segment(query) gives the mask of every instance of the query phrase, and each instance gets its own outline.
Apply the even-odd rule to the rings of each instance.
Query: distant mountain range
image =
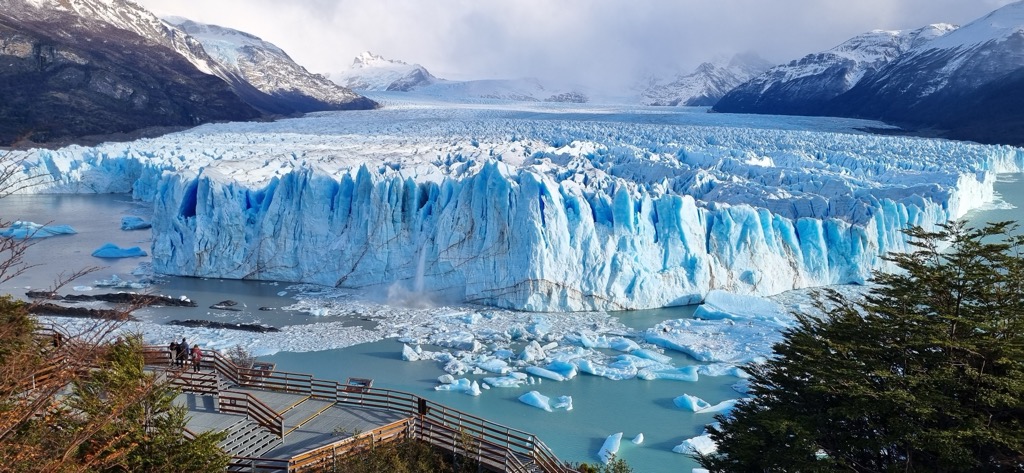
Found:
[[[713,106],[727,93],[736,87],[768,69],[772,64],[754,53],[736,55],[730,59],[702,63],[691,73],[677,76],[669,81],[652,80],[644,86],[641,95],[641,104],[657,106]]]
[[[79,141],[85,136],[135,132],[142,128],[191,126],[212,121],[254,119],[273,114],[375,107],[374,103],[303,69],[275,46],[240,32],[183,21],[183,29],[163,21],[129,0],[0,0],[0,117],[0,146],[24,139],[37,143]],[[206,44],[215,44],[216,55],[208,54]],[[197,31],[198,39],[184,30]]]
[[[1024,1],[1005,6],[963,27],[939,24],[910,31],[876,31],[856,37],[830,50],[772,68],[729,92],[714,107],[715,111],[727,112],[840,116],[881,120],[938,136],[992,143],[1024,145]]]
[[[543,84],[540,80],[532,78],[518,79],[497,79],[458,81],[441,79],[434,76],[424,67],[418,64],[408,64],[399,60],[386,59],[370,52],[364,52],[355,58],[349,69],[331,75],[332,80],[337,84],[359,91],[384,91],[415,92],[422,95],[441,97],[453,100],[500,100],[564,102],[583,103],[588,101],[588,95],[579,88],[557,87]]]

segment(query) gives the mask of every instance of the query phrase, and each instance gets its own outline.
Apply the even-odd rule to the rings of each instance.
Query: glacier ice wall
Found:
[[[650,308],[698,302],[710,289],[765,295],[800,287],[865,281],[886,252],[906,249],[901,230],[910,225],[934,226],[991,200],[995,172],[1021,172],[1024,155],[1016,148],[805,129],[807,124],[835,126],[827,120],[679,113],[652,114],[649,110],[546,110],[434,109],[417,106],[344,114],[321,114],[270,123],[209,125],[161,138],[96,147],[41,151],[25,164],[25,175],[41,178],[37,192],[128,192],[154,204],[152,256],[155,269],[166,274],[311,282],[342,287],[383,288],[399,283],[410,289],[496,306],[541,311]]]

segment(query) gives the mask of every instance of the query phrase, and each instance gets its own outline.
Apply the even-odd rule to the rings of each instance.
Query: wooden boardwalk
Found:
[[[367,447],[404,438],[414,438],[462,455],[472,456],[488,471],[523,473],[574,473],[535,436],[458,411],[409,393],[372,387],[371,379],[345,383],[315,379],[308,375],[275,371],[265,366],[254,369],[239,368],[216,352],[205,352],[206,369],[197,372],[169,367],[167,349],[150,345],[145,350],[147,367],[184,392],[174,402],[189,409],[188,434],[194,435],[208,431],[225,431],[229,434],[220,447],[233,456],[229,471],[294,472],[319,471]],[[466,451],[466,439],[470,439],[472,451]]]

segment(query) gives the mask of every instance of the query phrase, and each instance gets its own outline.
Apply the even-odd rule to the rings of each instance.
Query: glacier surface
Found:
[[[384,98],[385,110],[316,114],[268,123],[212,124],[154,139],[28,152],[23,174],[40,180],[31,192],[127,192],[153,204],[153,265],[159,274],[304,282],[347,288],[386,290],[398,285],[429,297],[531,311],[568,311],[638,309],[697,303],[715,288],[738,294],[771,295],[795,288],[865,282],[886,252],[906,249],[902,229],[914,224],[929,228],[992,200],[996,172],[1020,172],[1024,158],[1017,148],[858,133],[855,128],[879,124],[853,120],[737,116],[680,110],[561,104],[458,104]]]

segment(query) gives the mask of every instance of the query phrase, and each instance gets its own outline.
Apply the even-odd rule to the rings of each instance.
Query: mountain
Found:
[[[23,139],[39,142],[55,142],[84,136],[129,132],[147,127],[192,126],[209,121],[246,120],[260,116],[259,112],[239,98],[224,81],[201,70],[176,50],[139,35],[138,31],[159,30],[159,22],[135,4],[116,0],[33,1],[0,0],[0,104],[0,143],[7,144]],[[176,41],[186,52],[190,43],[184,38],[171,35],[167,42]],[[126,24],[135,25],[133,30],[122,28]],[[194,61],[202,62],[201,56],[193,56]]]
[[[213,73],[233,85],[235,91],[249,103],[261,109],[274,113],[285,113],[374,108],[377,104],[317,74],[312,74],[295,62],[280,48],[253,35],[229,28],[199,23],[181,18],[168,18],[167,22],[199,41],[205,51],[216,64],[212,69]]]
[[[731,91],[713,109],[724,112],[820,115],[874,119],[896,124],[919,133],[989,143],[1024,145],[1024,51],[1024,1],[1002,7],[960,28],[949,25],[933,25],[908,33],[892,32],[893,41],[856,41],[884,33],[876,32],[858,37],[833,50],[777,67]]]
[[[706,62],[697,67],[691,74],[677,76],[672,82],[664,83],[655,82],[644,88],[641,94],[641,100],[645,105],[664,106],[712,106],[729,91],[771,67],[770,63],[755,54],[734,55],[729,61]]]
[[[864,77],[871,75],[911,49],[947,33],[956,27],[945,24],[937,24],[914,30],[889,31],[877,30],[859,35],[827,51],[808,55],[798,60],[774,67],[731,90],[714,106],[714,110],[723,112],[813,115],[822,114],[823,107],[831,100],[848,91]]]
[[[309,111],[375,108],[377,104],[306,71],[275,46],[241,32],[185,22],[186,26],[218,46],[216,59],[206,52],[203,42],[128,0],[0,0],[0,145],[26,138],[36,142],[61,142],[80,139],[84,136],[134,132],[143,128],[192,126],[210,121],[247,120],[270,114],[290,114]],[[229,51],[232,39],[236,52]]]
[[[1020,145],[1024,142],[1024,89],[1024,2],[1018,2],[1001,8],[946,35],[915,47],[859,83],[827,106],[823,112],[833,115],[874,118],[918,128],[924,127],[936,129],[946,137]]]
[[[460,81],[440,79],[434,76],[419,64],[410,64],[397,60],[388,59],[370,52],[364,52],[354,59],[351,67],[345,71],[332,75],[332,79],[335,83],[356,90],[402,92],[412,92],[445,100],[466,101],[493,100],[507,101],[554,102],[584,103],[588,101],[587,95],[576,88],[552,87],[534,78],[512,79],[491,79]]]
[[[333,80],[339,85],[356,90],[391,91],[400,91],[405,92],[437,82],[437,78],[432,75],[423,67],[417,64],[409,64],[396,60],[390,60],[367,51],[356,57],[349,69],[336,75]]]

